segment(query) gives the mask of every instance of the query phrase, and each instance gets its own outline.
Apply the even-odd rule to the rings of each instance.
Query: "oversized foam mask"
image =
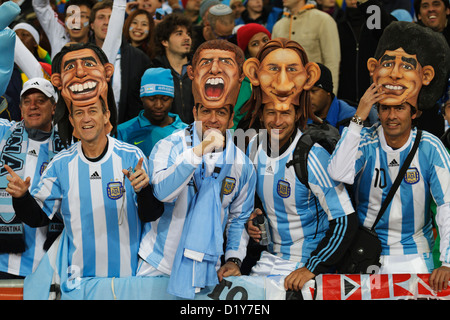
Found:
[[[108,82],[110,81],[114,71],[114,66],[110,63],[102,64],[97,54],[91,49],[86,48],[68,52],[63,56],[61,62],[61,73],[52,73],[51,80],[52,84],[59,89],[67,107],[73,104],[79,106],[86,106],[93,105],[101,96],[108,106]],[[106,127],[106,133],[111,132],[112,128],[111,122]],[[77,137],[76,131],[73,136]]]
[[[431,65],[425,66],[421,66],[415,54],[410,54],[404,51],[402,47],[395,50],[386,50],[378,61],[374,58],[370,58],[367,63],[368,69],[372,78],[374,83],[382,85],[380,91],[384,92],[386,97],[378,103],[385,105],[401,105],[406,102],[417,108],[418,106],[418,99],[422,86],[430,84],[435,74],[434,69]]]
[[[227,50],[203,48],[199,53],[194,65],[188,67],[188,74],[192,82],[192,90],[195,103],[203,105],[212,108],[221,108],[227,105],[235,105],[238,97],[241,83],[244,78],[244,74],[240,72],[240,67],[237,61],[235,52]]]
[[[256,58],[247,59],[244,64],[244,73],[249,79],[254,87],[259,86],[261,90],[261,100],[262,104],[273,104],[277,110],[284,111],[289,109],[290,105],[299,105],[299,98],[303,90],[309,90],[320,77],[320,67],[315,63],[309,62],[304,65],[299,55],[295,50],[288,48],[278,48],[267,54],[261,61]]]

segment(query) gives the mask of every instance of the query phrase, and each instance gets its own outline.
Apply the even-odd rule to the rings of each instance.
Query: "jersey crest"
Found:
[[[289,182],[282,180],[278,180],[277,187],[277,192],[279,196],[283,198],[287,198],[290,196],[291,190]]]
[[[107,194],[110,199],[115,200],[120,199],[123,195],[123,186],[121,182],[119,181],[115,181],[117,182],[111,182],[107,184]]]
[[[234,178],[230,177],[227,176],[226,178],[225,176],[223,188],[223,193],[224,195],[228,195],[232,193],[235,187],[236,181]]]
[[[407,184],[414,184],[420,181],[420,177],[418,169],[413,167],[414,168],[408,168],[405,175],[404,180]]]

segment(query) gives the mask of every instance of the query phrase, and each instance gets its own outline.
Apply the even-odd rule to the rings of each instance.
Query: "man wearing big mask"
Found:
[[[284,276],[284,286],[286,290],[298,291],[313,284],[312,279],[317,275],[329,271],[337,263],[347,247],[357,227],[357,219],[350,200],[343,184],[334,182],[326,172],[329,157],[329,153],[317,144],[312,147],[308,155],[307,169],[308,173],[308,186],[300,182],[292,165],[296,146],[303,133],[308,118],[321,122],[314,116],[310,101],[309,92],[320,76],[320,67],[315,63],[309,62],[304,50],[298,43],[282,38],[270,40],[264,45],[256,57],[248,59],[244,65],[244,73],[251,81],[253,88],[253,94],[244,110],[248,111],[247,117],[251,119],[250,123],[259,122],[258,126],[267,130],[267,138],[260,134],[251,140],[247,152],[257,171],[257,182],[256,191],[262,205],[251,214],[252,219],[264,212],[267,219],[272,240],[249,275],[261,276],[278,275]],[[248,226],[249,235],[258,243],[261,238],[261,231],[250,222]]]
[[[71,105],[86,106],[91,105],[101,97],[106,104],[107,108],[110,112],[108,123],[105,127],[108,133],[115,134],[117,114],[111,85],[111,79],[114,72],[114,66],[108,60],[104,52],[98,47],[91,43],[82,44],[76,43],[66,45],[55,57],[52,64],[52,73],[51,80],[53,85],[58,89],[62,99],[59,99],[56,108],[54,121],[57,123],[62,141],[67,145],[71,143],[73,135],[73,127],[69,121],[69,113]]]
[[[142,276],[161,275],[170,275],[168,290],[170,294],[186,298],[194,298],[196,292],[206,285],[214,285],[225,276],[240,275],[240,266],[245,256],[248,237],[244,226],[253,208],[255,183],[256,178],[253,166],[243,152],[235,146],[231,134],[227,129],[232,126],[233,110],[243,77],[242,66],[245,58],[241,49],[225,40],[212,40],[204,43],[198,48],[188,69],[189,76],[192,80],[195,105],[193,111],[195,122],[185,130],[177,132],[157,143],[149,157],[151,176],[155,196],[166,205],[161,219],[145,225],[139,255],[143,259],[137,274]],[[223,234],[224,230],[226,234],[225,263],[217,272],[223,252]]]
[[[429,29],[408,22],[393,22],[384,31],[374,57],[368,60],[367,65],[373,80],[372,84],[361,99],[354,117],[348,128],[344,129],[341,139],[330,159],[328,171],[333,179],[353,185],[354,198],[360,224],[366,227],[372,226],[384,200],[419,133],[413,122],[421,111],[434,105],[445,90],[449,73],[450,60],[450,50],[443,36]],[[381,265],[380,273],[431,273],[430,284],[434,290],[438,291],[446,288],[450,275],[449,240],[450,228],[450,157],[439,138],[423,130],[417,150],[391,202],[375,227],[382,249],[380,261]],[[442,266],[434,270],[431,252],[434,240],[429,206],[433,198],[437,205],[436,220],[441,238],[440,246]],[[377,106],[380,122],[369,128],[363,128],[361,124],[366,118],[373,104]]]

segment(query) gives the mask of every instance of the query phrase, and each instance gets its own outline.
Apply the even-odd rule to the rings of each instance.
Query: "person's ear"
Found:
[[[193,112],[194,121],[197,121],[197,110],[198,108],[194,105],[192,112]]]
[[[111,79],[114,73],[114,65],[111,63],[105,63],[104,67],[105,69],[106,76],[106,80],[108,83]]]
[[[188,65],[187,68],[187,72],[188,76],[191,81],[194,80],[194,74],[192,65]]]
[[[62,90],[62,86],[61,75],[60,73],[53,73],[51,76],[51,82],[57,89],[61,91]]]
[[[375,70],[378,66],[379,65],[378,61],[374,58],[369,58],[367,62],[367,67],[371,77],[372,77]]]
[[[305,66],[308,75],[308,79],[307,80],[303,87],[304,90],[308,90],[312,88],[314,85],[320,78],[321,73],[320,68],[316,63],[312,62],[308,62]]]
[[[258,77],[258,72],[260,65],[260,63],[258,59],[254,58],[248,58],[244,63],[243,68],[243,72],[245,76],[249,78],[250,81],[253,86],[259,86],[260,84]]]
[[[422,68],[423,75],[422,78],[422,84],[425,85],[429,85],[430,83],[433,79],[435,75],[435,73],[434,69],[431,65],[427,65]]]

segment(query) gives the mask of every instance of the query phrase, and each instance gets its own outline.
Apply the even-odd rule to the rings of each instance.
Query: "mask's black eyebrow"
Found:
[[[403,57],[401,57],[402,61],[403,61],[410,64],[414,66],[414,68],[417,68],[417,60],[413,58]],[[385,61],[388,61],[395,60],[395,56],[387,55],[383,55],[381,59],[380,60],[380,64]]]
[[[82,59],[80,60],[87,61],[91,61],[95,63],[96,64],[97,64],[97,60],[93,57],[91,56],[87,56],[89,57],[85,57],[73,59],[67,60],[64,64],[63,68],[66,68],[66,66],[76,61]]]

